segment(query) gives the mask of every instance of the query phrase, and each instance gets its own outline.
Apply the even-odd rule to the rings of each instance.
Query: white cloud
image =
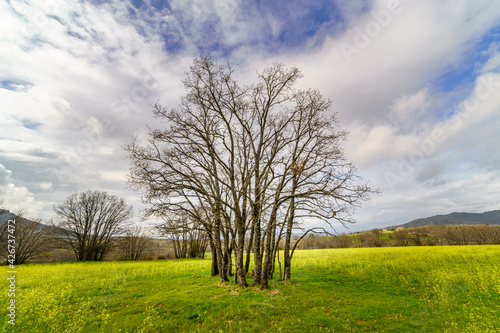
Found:
[[[40,184],[40,188],[44,190],[50,190],[52,187],[52,183],[48,182],[44,182]]]
[[[498,41],[492,41],[468,83],[450,91],[440,91],[431,82],[452,69],[460,69],[468,54],[476,52],[475,45],[500,21],[500,4],[490,1],[401,1],[400,9],[383,18],[389,2],[379,0],[366,3],[336,1],[342,19],[330,30],[320,29],[305,42],[301,52],[287,54],[287,48],[273,43],[290,23],[277,12],[261,12],[256,6],[238,1],[172,1],[168,10],[158,10],[152,7],[136,10],[128,3],[115,0],[102,4],[71,0],[29,3],[14,1],[0,3],[0,29],[5,32],[0,38],[0,81],[8,82],[8,89],[0,89],[0,158],[12,171],[0,169],[3,193],[9,192],[11,204],[29,202],[49,214],[52,204],[60,202],[74,190],[103,189],[137,202],[138,195],[124,190],[129,161],[120,147],[137,135],[142,139],[145,125],[158,126],[157,120],[152,118],[150,105],[159,100],[164,105],[175,108],[184,92],[181,79],[199,50],[212,50],[218,42],[225,49],[214,49],[215,56],[230,53],[244,82],[253,82],[256,73],[275,60],[299,67],[306,75],[299,85],[318,89],[331,100],[342,124],[352,132],[346,145],[347,154],[360,168],[360,173],[384,192],[355,215],[361,223],[405,222],[412,217],[447,212],[460,208],[478,210],[494,207],[494,181],[498,182],[500,159],[496,143],[500,141],[500,95],[498,91],[500,56]],[[347,60],[342,47],[345,42],[358,50]],[[478,96],[485,96],[471,112],[466,110]],[[392,185],[387,182],[387,173],[399,177]],[[369,37],[362,46],[360,32]]]
[[[348,146],[351,156],[363,167],[368,179],[374,180],[374,185],[379,186],[384,194],[382,198],[375,199],[375,205],[371,204],[361,210],[359,219],[368,222],[378,220],[387,225],[401,223],[415,218],[454,211],[468,211],[477,212],[498,209],[498,186],[500,178],[500,154],[496,146],[500,140],[500,93],[500,76],[492,72],[479,75],[471,93],[464,96],[455,113],[450,117],[435,121],[431,127],[432,114],[420,133],[411,135],[401,134],[387,126],[364,127],[364,132],[370,135],[360,136],[360,125],[350,134],[361,139]],[[367,160],[371,152],[385,154],[381,160]],[[386,213],[380,215],[380,208]],[[392,155],[388,152],[397,153]]]
[[[310,54],[293,56],[286,62],[299,66],[306,75],[303,86],[319,87],[322,92],[333,100],[334,109],[351,134],[345,147],[348,155],[360,168],[360,172],[373,186],[381,188],[383,195],[369,203],[356,214],[358,221],[364,223],[406,222],[413,218],[458,210],[481,210],[481,198],[472,205],[459,205],[466,197],[479,198],[484,194],[485,210],[495,198],[486,194],[491,188],[491,180],[499,175],[499,166],[492,161],[500,161],[499,155],[493,147],[500,141],[500,134],[497,129],[500,124],[500,104],[498,90],[495,84],[487,85],[493,93],[487,90],[481,82],[497,82],[498,56],[497,43],[493,42],[487,54],[488,59],[475,74],[474,90],[469,93],[460,86],[454,91],[443,93],[429,83],[454,67],[459,69],[465,56],[479,39],[499,22],[500,6],[491,2],[441,2],[421,1],[417,2],[401,1],[401,12],[391,17],[390,23],[380,29],[380,33],[369,39],[368,45],[352,56],[351,63],[342,54],[341,44],[347,42],[354,46],[355,33],[365,30],[374,19],[374,14],[385,8],[385,1],[375,1],[370,11],[350,25],[345,34],[328,39],[321,49]],[[473,187],[474,181],[464,181],[453,188],[465,187],[465,191],[442,190],[455,179],[461,177],[461,168],[467,166],[471,168],[467,173],[480,175],[487,164],[490,172],[475,180],[481,184]],[[478,88],[485,97],[467,119],[463,118],[465,105],[478,95]],[[436,206],[428,198],[436,193],[446,194]],[[451,97],[459,103],[446,101]],[[401,197],[408,198],[403,205]]]
[[[426,112],[429,107],[431,103],[429,92],[428,88],[425,88],[412,95],[404,95],[397,98],[392,105],[390,110],[388,114],[389,119],[398,123],[406,122],[406,121],[410,120],[413,122],[418,121],[421,115]]]
[[[500,6],[487,1],[468,3],[463,3],[454,9],[455,2],[413,1],[401,1],[401,12],[393,16],[389,24],[381,28],[380,33],[369,39],[369,44],[363,48],[359,48],[360,53],[349,62],[342,53],[341,46],[343,42],[354,45],[353,30],[347,30],[344,35],[328,38],[321,49],[311,54],[291,56],[287,62],[301,68],[306,75],[303,85],[319,87],[324,94],[333,98],[335,109],[340,113],[341,121],[348,122],[360,118],[368,120],[386,118],[389,105],[402,96],[412,94],[424,88],[429,81],[434,79],[452,66],[460,65],[460,59],[473,43],[491,28],[500,18]],[[375,1],[371,12],[366,13],[352,28],[364,30],[367,23],[374,22],[373,13],[385,6],[385,1]]]
[[[32,216],[36,217],[41,214],[44,207],[43,203],[36,198],[34,193],[30,192],[26,187],[15,185],[11,177],[13,173],[11,170],[7,170],[4,165],[0,164],[0,199],[3,200],[3,208],[15,213],[22,211],[26,212],[28,216]]]

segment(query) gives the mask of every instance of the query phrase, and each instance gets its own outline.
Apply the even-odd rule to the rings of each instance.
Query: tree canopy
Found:
[[[76,192],[72,194],[61,204],[55,207],[55,212],[60,222],[58,227],[63,234],[63,240],[74,253],[78,261],[98,261],[103,260],[106,254],[112,249],[115,236],[119,235],[124,225],[132,215],[132,207],[126,204],[124,200],[108,193],[97,191],[87,191],[85,192]]]
[[[234,70],[229,62],[221,66],[209,56],[196,58],[183,82],[187,93],[182,99],[180,106],[172,109],[156,104],[153,110],[155,116],[162,120],[165,128],[148,130],[148,143],[141,143],[137,139],[125,147],[131,158],[129,181],[134,188],[142,191],[147,215],[162,217],[176,215],[190,218],[196,226],[207,233],[213,255],[212,274],[218,274],[221,281],[226,281],[231,274],[232,252],[235,251],[235,281],[246,287],[251,249],[254,261],[253,283],[264,289],[274,274],[276,254],[280,240],[284,240],[284,280],[291,278],[291,264],[294,248],[291,241],[294,230],[306,234],[311,231],[324,230],[325,226],[334,226],[335,222],[352,223],[351,212],[374,191],[357,176],[355,166],[346,160],[341,144],[348,134],[340,129],[336,116],[331,110],[331,102],[314,89],[302,90],[296,88],[296,82],[303,76],[298,69],[278,63],[258,74],[256,83],[242,86],[234,79]],[[248,254],[244,263],[244,251]]]

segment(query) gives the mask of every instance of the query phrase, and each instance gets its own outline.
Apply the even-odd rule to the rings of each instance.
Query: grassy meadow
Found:
[[[2,332],[262,332],[500,332],[500,246],[414,247],[307,250],[296,251],[292,266],[292,283],[284,284],[276,277],[269,290],[261,292],[254,288],[241,289],[234,284],[220,284],[218,279],[209,276],[210,259],[197,259],[130,262],[96,262],[26,265],[17,267],[16,298],[16,325],[14,331],[4,315],[0,328]],[[8,303],[7,281],[4,277],[0,300],[5,314]],[[8,268],[3,266],[5,277]]]

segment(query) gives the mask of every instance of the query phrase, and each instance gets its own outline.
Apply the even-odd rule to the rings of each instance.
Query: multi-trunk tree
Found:
[[[365,184],[360,183],[353,165],[346,160],[340,144],[347,134],[338,129],[338,122],[331,110],[331,103],[315,90],[298,90],[295,86],[302,73],[296,68],[288,68],[281,64],[276,64],[260,73],[255,84],[243,87],[234,78],[234,71],[230,64],[219,65],[209,56],[195,59],[184,82],[187,93],[177,109],[167,109],[158,104],[154,105],[154,114],[165,122],[165,128],[148,130],[148,143],[134,141],[126,147],[131,159],[130,183],[144,193],[143,199],[147,206],[147,214],[161,216],[176,214],[196,220],[208,235],[214,258],[212,272],[217,271],[221,281],[228,281],[234,252],[235,281],[244,287],[249,286],[245,276],[250,267],[250,250],[253,254],[253,284],[265,289],[273,275],[279,241],[284,238],[284,281],[291,278],[291,262],[295,248],[291,241],[294,230],[299,230],[304,234],[320,230],[334,222],[350,223],[350,210],[368,197],[373,190]]]
[[[102,261],[114,246],[116,237],[120,235],[126,223],[132,216],[132,206],[126,204],[124,200],[116,196],[107,194],[107,192],[93,191],[87,191],[85,192],[76,192],[70,195],[65,201],[54,208],[59,222],[58,228],[62,236],[62,240],[66,245],[70,249],[74,252],[75,256],[78,261]]]
[[[140,260],[142,256],[151,245],[151,239],[148,232],[143,228],[139,226],[131,226],[125,230],[124,235],[118,238],[117,242],[117,246],[123,257],[127,260],[131,260],[136,261]]]

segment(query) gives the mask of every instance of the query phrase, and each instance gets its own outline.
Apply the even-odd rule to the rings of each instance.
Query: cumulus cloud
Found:
[[[43,203],[35,198],[35,194],[31,192],[25,187],[14,184],[11,177],[13,173],[11,170],[6,169],[4,165],[0,164],[0,199],[3,200],[3,207],[0,208],[9,210],[14,213],[23,211],[28,213],[32,216],[37,216],[41,214],[43,210]]]
[[[360,162],[369,176],[384,191],[384,199],[380,202],[393,207],[383,218],[390,216],[392,221],[400,223],[410,219],[425,215],[440,214],[452,211],[472,211],[477,212],[500,208],[496,189],[500,175],[500,155],[496,146],[500,139],[498,129],[500,125],[500,100],[498,92],[500,88],[500,76],[493,71],[478,76],[471,92],[458,102],[454,113],[446,118],[436,120],[431,115],[420,132],[413,134],[410,141],[408,135],[386,130],[380,135],[387,144],[385,150],[398,153],[391,155],[387,153],[379,163],[366,164],[366,156],[372,151],[383,151],[379,138],[366,136],[355,146],[350,146],[352,157]],[[378,127],[373,127],[369,133],[377,132]],[[377,205],[370,209],[374,211],[381,207]],[[366,216],[365,219],[373,221],[373,217]],[[402,145],[406,140],[407,146]],[[397,149],[403,147],[407,149]]]
[[[395,100],[391,106],[388,116],[389,120],[391,120],[397,123],[401,123],[410,121],[414,122],[418,122],[420,117],[425,113],[430,106],[432,102],[429,95],[429,88],[425,88],[415,93],[410,95],[404,95],[399,97]]]
[[[494,200],[493,196],[488,195],[491,182],[498,174],[498,153],[492,148],[500,138],[500,133],[494,130],[500,122],[497,80],[498,64],[498,39],[494,34],[485,40],[486,50],[478,50],[478,43],[497,26],[500,16],[500,7],[490,2],[462,3],[421,1],[417,2],[401,1],[396,11],[390,12],[391,1],[374,1],[369,10],[363,13],[340,35],[329,38],[320,50],[306,56],[298,54],[289,58],[295,64],[306,73],[305,86],[319,87],[322,92],[333,100],[334,109],[351,134],[346,146],[347,155],[360,167],[361,173],[383,192],[382,198],[376,198],[357,213],[358,222],[367,223],[401,223],[413,218],[458,210],[482,211],[480,200],[474,205],[457,205],[464,200],[454,199],[467,193]],[[465,66],[473,67],[469,78],[462,82],[452,82],[452,87],[444,91],[437,83],[442,76]],[[466,191],[442,190],[455,179],[482,174],[485,168],[489,168],[483,179],[492,179],[478,187],[467,181],[460,183]],[[446,193],[441,205],[431,205],[427,198],[436,193]],[[342,47],[347,44],[356,52],[348,53]],[[469,57],[473,52],[480,53],[481,57]]]

